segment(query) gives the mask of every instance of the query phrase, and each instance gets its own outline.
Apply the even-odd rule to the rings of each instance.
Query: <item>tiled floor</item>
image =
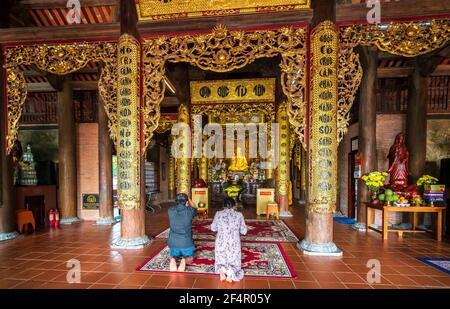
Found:
[[[231,284],[219,282],[218,278],[211,280],[211,276],[185,274],[139,273],[135,270],[148,256],[163,244],[164,240],[155,240],[143,250],[113,250],[108,247],[112,239],[119,236],[120,223],[110,227],[98,226],[89,221],[55,230],[45,229],[34,234],[20,237],[14,240],[0,243],[0,288],[87,288],[91,289],[106,288],[251,288],[255,289],[302,288],[376,288],[450,288],[450,276],[415,259],[417,257],[430,257],[439,258],[450,257],[450,245],[448,241],[439,243],[427,235],[410,236],[406,235],[402,241],[393,233],[387,241],[383,242],[378,234],[371,232],[369,236],[351,229],[350,225],[334,224],[334,241],[344,252],[343,257],[315,257],[303,255],[294,244],[282,244],[298,275],[297,279],[265,279],[245,278],[241,282]],[[168,220],[165,209],[152,215],[147,215],[147,234],[154,236],[168,226]],[[67,284],[67,262],[70,258],[81,261],[81,284]],[[366,265],[369,259],[378,259],[381,263],[381,284],[368,284],[366,280],[368,269]],[[301,238],[304,234],[304,224],[303,209],[297,206],[293,208],[294,217],[285,220]],[[246,218],[255,218],[254,209],[244,211]]]

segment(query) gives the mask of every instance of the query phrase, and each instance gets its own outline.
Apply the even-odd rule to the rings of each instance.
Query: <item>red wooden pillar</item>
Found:
[[[13,201],[13,166],[12,155],[7,155],[6,150],[6,143],[7,125],[5,116],[7,112],[6,108],[7,106],[5,93],[4,93],[6,81],[6,76],[5,71],[3,68],[3,54],[0,50],[0,109],[1,113],[0,120],[0,183],[0,241],[16,238],[19,234],[15,229],[15,207]]]

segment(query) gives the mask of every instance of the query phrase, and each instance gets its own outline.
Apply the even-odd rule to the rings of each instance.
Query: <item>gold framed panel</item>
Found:
[[[306,9],[310,8],[310,0],[221,0],[208,1],[202,0],[139,0],[136,3],[139,20],[157,20],[185,18],[204,16],[217,16],[254,13],[260,12],[283,11]]]
[[[35,65],[39,70],[59,75],[63,75],[72,73],[86,66],[90,61],[104,64],[98,83],[100,95],[109,119],[109,126],[111,137],[116,141],[117,125],[117,103],[116,90],[117,74],[116,70],[117,54],[117,44],[109,42],[85,42],[78,43],[47,45],[48,44],[38,45],[14,46],[5,48],[5,62],[4,67],[6,71],[7,81],[7,130],[7,153],[9,154],[18,136],[18,124],[27,95],[27,84],[21,68],[22,65]]]
[[[259,79],[246,79],[224,80],[198,81],[194,81],[190,82],[191,103],[194,104],[219,103],[223,104],[227,103],[246,102],[275,102],[275,86],[276,78],[261,78]]]

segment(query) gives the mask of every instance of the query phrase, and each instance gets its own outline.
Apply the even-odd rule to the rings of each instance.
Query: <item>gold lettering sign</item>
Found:
[[[191,100],[192,104],[219,103],[248,102],[274,102],[275,98],[275,78],[268,78],[266,79],[251,79],[229,80],[201,81],[194,81],[190,83]]]
[[[337,27],[330,21],[325,21],[317,26],[313,31],[311,37],[311,49],[312,57],[311,80],[312,78],[310,121],[311,125],[310,130],[310,160],[311,164],[310,171],[310,180],[309,209],[318,213],[329,213],[335,211],[336,201],[337,169],[337,69],[338,44],[339,42]]]
[[[140,106],[139,95],[139,73],[140,47],[138,41],[131,36],[125,34],[120,37],[118,48],[118,83],[117,87],[118,91],[117,97],[118,101],[118,117],[119,121],[117,141],[118,167],[118,198],[119,208],[127,210],[139,208],[140,204],[140,131],[140,117],[139,110]]]
[[[172,19],[205,16],[213,16],[230,15],[274,11],[284,11],[310,8],[310,0],[216,0],[212,1],[198,0],[138,0],[136,4],[139,20],[151,20]]]

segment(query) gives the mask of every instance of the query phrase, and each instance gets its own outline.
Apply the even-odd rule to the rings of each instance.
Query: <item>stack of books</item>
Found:
[[[424,187],[424,199],[428,202],[444,202],[445,185],[428,185]]]

